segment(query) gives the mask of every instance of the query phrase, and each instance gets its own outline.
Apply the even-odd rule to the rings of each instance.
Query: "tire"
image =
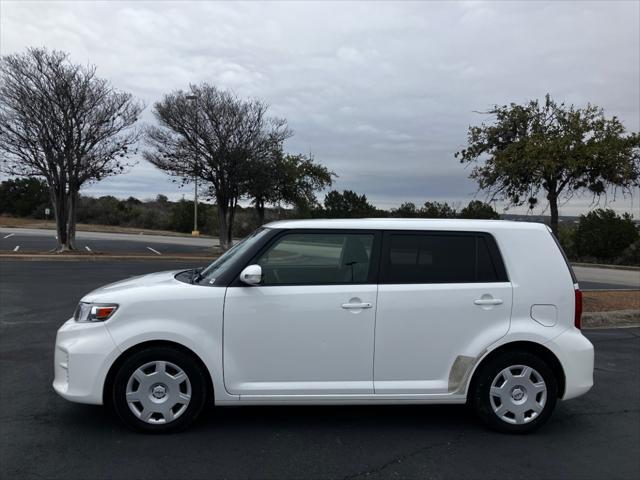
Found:
[[[492,429],[506,433],[527,433],[536,430],[548,420],[556,404],[558,392],[557,381],[552,371],[544,361],[532,353],[511,351],[501,354],[482,365],[474,378],[470,391],[470,404],[482,420]]]
[[[207,387],[206,374],[197,359],[192,355],[176,348],[166,347],[151,347],[132,354],[124,360],[115,374],[109,397],[109,404],[122,422],[128,427],[134,430],[152,433],[171,433],[186,429],[200,414],[207,400]]]

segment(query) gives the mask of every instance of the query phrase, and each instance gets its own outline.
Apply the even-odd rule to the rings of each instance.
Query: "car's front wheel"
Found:
[[[150,432],[172,432],[182,430],[191,424],[201,412],[205,404],[207,391],[205,373],[195,358],[183,351],[168,347],[151,347],[137,352],[126,358],[116,373],[112,385],[110,401],[113,408],[118,416],[125,424],[133,429]]]
[[[509,433],[527,433],[541,426],[551,415],[557,399],[557,381],[552,371],[546,363],[536,355],[526,352],[507,352],[492,359],[480,368],[472,385],[470,401],[478,414],[487,425],[496,430]]]

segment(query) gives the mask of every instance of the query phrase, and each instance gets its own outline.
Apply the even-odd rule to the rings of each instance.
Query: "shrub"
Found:
[[[591,257],[607,261],[619,256],[632,244],[639,238],[638,231],[630,215],[626,213],[622,216],[617,215],[612,209],[598,209],[581,216],[575,234],[575,246],[576,254],[581,257]]]
[[[460,211],[459,216],[460,218],[469,219],[499,219],[500,215],[495,210],[491,204],[487,203],[477,200],[471,200],[469,204]]]
[[[572,259],[576,257],[575,240],[576,232],[576,228],[571,225],[559,224],[558,239],[562,247],[562,248],[567,256]]]

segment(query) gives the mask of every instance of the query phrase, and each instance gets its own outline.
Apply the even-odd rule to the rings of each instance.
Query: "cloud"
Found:
[[[630,130],[640,131],[640,4],[636,2],[290,2],[74,2],[22,2],[3,2],[0,6],[0,54],[19,52],[26,47],[43,45],[68,51],[75,62],[98,64],[99,74],[145,101],[148,107],[143,120],[152,122],[151,107],[164,93],[206,80],[243,96],[257,96],[270,103],[272,114],[287,118],[296,135],[287,143],[288,151],[310,153],[340,175],[335,187],[365,193],[374,203],[387,208],[407,201],[446,200],[466,204],[477,188],[452,154],[465,144],[467,126],[484,120],[477,112],[498,103],[523,102],[550,92],[556,99],[580,105],[591,102],[603,107],[608,115],[618,115]],[[142,160],[127,174],[87,187],[86,193],[152,197],[162,192],[173,198],[191,194],[189,189],[178,189],[169,179]],[[589,207],[590,199],[575,199],[562,207],[561,213],[574,214]],[[638,209],[629,200],[619,200],[610,205],[621,210]]]

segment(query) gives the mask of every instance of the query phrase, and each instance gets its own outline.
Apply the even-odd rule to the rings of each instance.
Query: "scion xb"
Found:
[[[581,295],[575,276],[548,227],[541,224],[500,221],[395,219],[280,221],[258,229],[204,269],[163,272],[132,278],[99,288],[82,298],[73,316],[57,331],[54,390],[69,401],[108,405],[129,427],[153,433],[184,429],[195,420],[206,405],[345,404],[469,404],[492,429],[515,433],[530,432],[548,420],[558,399],[568,400],[585,393],[592,387],[594,352],[591,343],[580,333]]]

